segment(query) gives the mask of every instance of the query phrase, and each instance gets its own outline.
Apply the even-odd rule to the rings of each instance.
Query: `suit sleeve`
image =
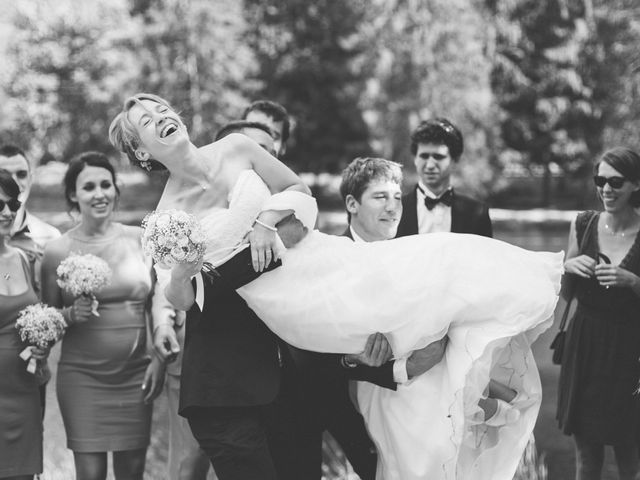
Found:
[[[395,361],[391,360],[379,367],[371,367],[363,365],[359,365],[354,368],[343,368],[340,363],[340,358],[338,358],[338,366],[343,370],[347,370],[346,375],[350,380],[366,381],[388,389],[395,390],[397,389],[397,385],[394,379],[393,365]]]
[[[281,261],[272,262],[263,272],[255,272],[252,265],[250,248],[246,248],[221,265],[204,273],[210,278],[209,288],[213,290],[220,288],[226,289],[230,288],[235,290],[249,283],[257,278],[263,273],[274,269],[281,265]]]
[[[298,366],[302,371],[309,370],[319,372],[328,377],[341,377],[349,380],[366,381],[388,389],[397,390],[397,383],[394,381],[393,368],[394,361],[390,361],[379,367],[370,367],[362,365],[352,368],[344,367],[341,362],[343,354],[327,354],[295,349],[294,357]]]
[[[493,234],[492,223],[489,214],[488,208],[483,205],[481,213],[479,219],[479,234],[488,237],[492,238]]]

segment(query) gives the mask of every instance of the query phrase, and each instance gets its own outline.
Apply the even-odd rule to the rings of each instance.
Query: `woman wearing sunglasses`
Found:
[[[20,192],[19,187],[7,170],[0,169],[0,413],[0,479],[27,480],[32,479],[34,475],[42,472],[42,413],[38,385],[39,376],[26,372],[26,363],[18,356],[24,348],[15,326],[19,312],[25,307],[38,302],[38,298],[34,290],[29,266],[26,255],[14,247],[8,245],[11,229],[21,204],[18,198]],[[33,353],[40,360],[45,359],[46,353],[36,348]]]
[[[640,205],[640,155],[626,148],[615,148],[605,152],[595,169],[594,183],[604,208],[603,212],[589,211],[580,213],[571,227],[566,264],[567,281],[563,289],[565,298],[572,298],[567,292],[573,291],[577,300],[577,309],[568,329],[566,346],[563,354],[557,417],[564,434],[573,435],[576,448],[576,478],[582,480],[600,479],[605,445],[613,445],[620,479],[634,479],[638,469],[638,439],[640,432],[640,396],[635,394],[640,376],[640,323],[637,318],[640,311],[640,217],[634,209]]]

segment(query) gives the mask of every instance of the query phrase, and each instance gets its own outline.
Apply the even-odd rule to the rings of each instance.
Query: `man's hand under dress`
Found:
[[[364,351],[359,354],[348,354],[344,356],[344,361],[348,364],[364,365],[372,367],[379,367],[391,359],[393,355],[391,347],[386,337],[381,333],[376,333],[369,336],[366,343]]]
[[[446,336],[441,339],[434,342],[421,349],[413,351],[409,357],[406,366],[408,378],[411,379],[416,377],[426,372],[441,361],[444,355],[447,343],[448,343],[448,337]]]

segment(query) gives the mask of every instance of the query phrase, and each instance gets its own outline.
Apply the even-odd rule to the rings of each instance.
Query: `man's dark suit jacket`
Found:
[[[234,290],[260,276],[252,269],[250,249],[245,249],[210,274],[202,275],[206,283],[204,313],[195,304],[188,313],[182,376],[181,399],[181,411],[189,406],[210,405],[218,398],[224,399],[224,405],[248,405],[250,401],[273,401],[280,384],[279,372],[274,372],[275,339]],[[357,473],[364,479],[374,479],[377,458],[375,448],[366,431],[363,418],[356,410],[349,396],[348,380],[364,380],[395,390],[397,386],[393,378],[393,361],[377,368],[364,366],[345,368],[340,363],[342,355],[320,353],[301,350],[282,343],[281,348],[286,349],[284,372],[288,385],[283,385],[285,398],[277,398],[276,410],[294,410],[294,419],[282,418],[280,423],[294,422],[299,436],[296,451],[291,455],[300,478],[321,478],[322,447],[322,431],[329,430],[340,444]],[[197,368],[184,369],[185,364],[197,365]],[[350,229],[343,234],[351,238]],[[277,262],[268,269],[279,267]],[[287,359],[294,364],[287,366]],[[229,359],[236,363],[230,366]]]
[[[346,368],[341,365],[342,354],[329,354],[306,351],[290,347],[297,374],[294,396],[298,434],[298,461],[301,474],[306,479],[321,479],[321,458],[322,434],[326,430],[337,440],[357,474],[364,480],[374,479],[377,461],[375,447],[367,432],[363,418],[352,403],[349,393],[349,380],[367,381],[396,391],[397,386],[393,376],[393,360],[379,367],[358,366],[353,368]],[[342,235],[353,239],[349,227]]]
[[[187,313],[184,354],[181,374],[180,413],[184,415],[190,407],[232,407],[266,405],[274,400],[280,388],[281,374],[278,356],[277,338],[264,324],[233,289],[219,282],[214,286],[212,277],[203,274],[205,299],[203,313],[195,303]]]
[[[476,234],[488,237],[492,237],[492,226],[487,206],[483,203],[469,197],[461,195],[454,191],[451,209],[451,232],[458,233]],[[403,211],[398,228],[397,237],[418,234],[417,199],[417,185],[412,191],[402,197]]]

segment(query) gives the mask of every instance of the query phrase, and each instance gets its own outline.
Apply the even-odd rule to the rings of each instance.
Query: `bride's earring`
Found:
[[[139,162],[140,167],[148,171],[151,171],[152,167],[151,163],[149,159],[149,155],[147,152],[137,151],[136,150],[135,155]]]

